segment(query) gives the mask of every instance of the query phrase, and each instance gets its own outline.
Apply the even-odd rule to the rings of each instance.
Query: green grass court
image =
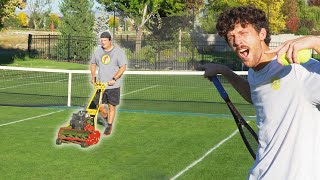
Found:
[[[97,145],[84,149],[77,145],[63,144],[59,146],[55,145],[58,128],[66,124],[71,114],[76,109],[59,108],[11,107],[1,106],[0,111],[2,117],[0,121],[0,132],[2,144],[0,154],[2,164],[1,169],[1,177],[5,179],[170,179],[194,162],[233,133],[236,129],[234,122],[229,118],[217,118],[205,116],[199,116],[128,112],[119,112],[115,129],[111,137],[103,137]],[[248,170],[253,162],[250,156],[237,133],[213,151],[201,161],[181,175],[176,179],[244,179]]]
[[[59,146],[55,145],[58,129],[68,123],[72,113],[77,111],[88,101],[92,88],[86,75],[72,74],[72,107],[66,107],[68,75],[63,74],[1,71],[0,83],[0,102],[11,104],[10,106],[1,106],[0,132],[1,142],[0,159],[2,163],[0,167],[1,177],[7,179],[168,179],[244,179],[253,161],[241,139],[233,119],[229,111],[212,84],[201,76],[127,75],[125,78],[122,93],[122,102],[119,108],[114,131],[110,137],[102,137],[99,144],[83,149],[79,145],[63,144]],[[228,84],[224,85],[234,103],[244,116],[254,115],[253,109],[240,98]],[[34,107],[22,107],[18,104],[36,106]],[[100,131],[103,132],[103,127],[99,126]],[[255,119],[247,117],[247,121]],[[250,121],[253,125],[255,121]],[[35,107],[39,105],[44,107]]]

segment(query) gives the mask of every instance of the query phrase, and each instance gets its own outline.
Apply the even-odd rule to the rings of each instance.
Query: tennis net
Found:
[[[123,110],[142,111],[175,112],[193,113],[228,114],[228,110],[212,83],[203,77],[203,72],[199,71],[125,71],[123,85],[121,91],[121,103],[119,108]],[[66,70],[52,69],[0,66],[0,105],[23,106],[85,106],[91,95],[93,88],[89,81],[90,79],[90,71],[86,70]],[[244,115],[253,115],[254,111],[251,105],[242,99],[242,97],[221,77],[219,77],[228,92],[232,101]],[[235,72],[246,78],[248,72]]]

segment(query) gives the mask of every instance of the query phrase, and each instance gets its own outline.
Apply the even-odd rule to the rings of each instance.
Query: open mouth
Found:
[[[249,54],[249,49],[243,49],[239,51],[239,53],[241,56],[242,57],[247,58]]]

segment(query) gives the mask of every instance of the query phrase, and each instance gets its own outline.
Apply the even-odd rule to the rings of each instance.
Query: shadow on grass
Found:
[[[23,59],[28,56],[28,52],[27,50],[11,48],[5,48],[0,46],[0,65],[8,65],[13,63],[14,61],[14,59]]]

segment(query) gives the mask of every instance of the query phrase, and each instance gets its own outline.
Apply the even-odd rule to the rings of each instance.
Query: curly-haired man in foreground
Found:
[[[216,27],[220,36],[224,37],[229,45],[245,65],[249,68],[248,75],[248,79],[244,79],[234,73],[228,67],[218,64],[206,64],[199,68],[205,71],[204,76],[210,79],[217,74],[222,74],[244,98],[244,99],[253,104],[256,110],[257,119],[256,124],[258,128],[259,147],[256,153],[257,157],[248,175],[248,179],[279,179],[283,180],[288,179],[320,179],[320,112],[317,108],[320,103],[320,63],[316,60],[311,58],[308,62],[300,65],[297,56],[297,52],[302,49],[313,49],[320,54],[320,37],[314,36],[307,36],[287,41],[280,46],[272,50],[269,48],[270,36],[267,17],[262,10],[249,6],[242,6],[233,8],[222,13],[218,19]],[[283,66],[278,59],[284,52],[291,63],[289,66]]]

